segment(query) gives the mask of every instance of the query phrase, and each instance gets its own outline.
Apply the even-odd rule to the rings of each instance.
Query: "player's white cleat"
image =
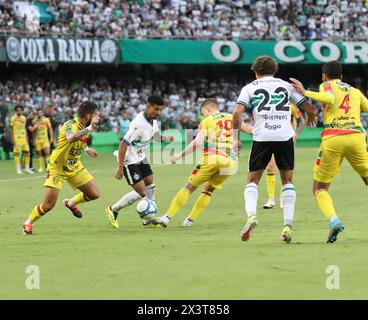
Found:
[[[26,168],[23,170],[24,173],[33,174],[35,173],[29,169],[31,168]]]
[[[17,168],[17,174],[23,174],[23,171],[19,168]]]
[[[191,219],[187,217],[183,222],[182,225],[182,227],[190,227],[192,226],[194,221]]]
[[[270,198],[263,206],[264,209],[271,209],[275,207],[275,202],[273,198]]]
[[[251,232],[258,224],[258,220],[256,216],[257,215],[252,215],[252,216],[248,218],[248,220],[241,233],[241,239],[242,241],[246,241],[249,240]]]
[[[166,215],[156,218],[157,222],[163,227],[167,227],[169,225],[171,218],[170,216]]]

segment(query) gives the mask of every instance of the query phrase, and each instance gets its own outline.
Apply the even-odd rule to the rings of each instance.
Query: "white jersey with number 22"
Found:
[[[307,99],[298,93],[291,84],[281,79],[268,76],[256,80],[249,84],[243,87],[236,103],[242,104],[248,110],[252,112],[255,123],[253,130],[253,141],[286,141],[293,137],[295,133],[290,124],[291,118],[291,108],[290,103],[294,103],[298,106]]]

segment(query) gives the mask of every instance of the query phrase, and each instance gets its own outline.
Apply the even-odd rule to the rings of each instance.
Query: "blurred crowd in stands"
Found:
[[[30,27],[19,9],[12,0],[0,0],[0,29],[1,33],[23,34],[77,36],[89,37],[96,36],[144,39],[148,38],[219,39],[244,39],[261,40],[271,39],[280,40],[284,39],[297,40],[305,39],[310,40],[320,39],[333,40],[368,40],[368,0],[257,0],[129,0],[125,1],[117,0],[96,0],[92,1],[74,0],[53,0],[35,1],[45,4],[45,11],[51,18],[50,22],[46,22]]]

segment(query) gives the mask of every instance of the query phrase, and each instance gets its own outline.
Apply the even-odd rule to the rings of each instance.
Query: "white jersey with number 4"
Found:
[[[290,124],[291,118],[291,112],[290,101],[298,106],[307,99],[298,93],[291,84],[281,79],[268,76],[256,80],[249,84],[243,87],[236,103],[242,104],[248,110],[252,112],[255,122],[253,130],[253,141],[286,141],[293,137],[295,134]]]
[[[154,134],[160,132],[156,119],[151,122],[145,116],[144,112],[140,112],[132,121],[130,124],[128,132],[124,136],[123,140],[128,146],[124,162],[125,165],[135,164],[141,162],[147,157],[146,152],[152,138],[153,138]]]

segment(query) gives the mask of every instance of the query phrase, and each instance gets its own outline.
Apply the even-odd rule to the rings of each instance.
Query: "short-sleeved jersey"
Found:
[[[49,118],[43,116],[40,120],[38,117],[33,120],[32,123],[33,126],[37,124],[37,126],[34,132],[36,141],[37,140],[48,140],[48,131],[50,127],[51,129],[51,123],[49,119]]]
[[[204,155],[211,154],[217,154],[228,157],[233,157],[231,152],[232,148],[233,136],[232,127],[233,121],[232,123],[233,115],[228,113],[222,112],[215,112],[210,115],[204,119],[200,122],[199,130],[205,133],[206,139],[204,145]]]
[[[12,116],[10,120],[10,125],[12,128],[13,132],[13,136],[14,140],[19,141],[26,141],[27,139],[27,135],[26,124],[27,120],[25,116],[24,115],[18,116],[16,114]]]
[[[85,149],[87,145],[88,134],[76,141],[69,144],[65,136],[67,132],[75,133],[85,128],[83,126],[76,117],[75,119],[67,121],[60,129],[59,136],[56,148],[53,151],[50,157],[49,163],[49,167],[57,171],[61,174],[65,176],[69,176],[75,174],[75,172],[81,168],[82,166],[80,159],[82,153]]]
[[[291,103],[291,125],[294,131],[296,126],[296,121],[300,119],[302,117],[301,113],[295,104]]]
[[[294,103],[298,106],[307,99],[298,93],[291,84],[281,79],[268,76],[256,80],[242,88],[241,92],[236,103],[242,104],[248,111],[252,112],[255,122],[253,130],[253,137],[254,141],[286,141],[293,137],[295,133],[291,126],[291,110],[290,103]]]
[[[127,165],[139,163],[147,158],[146,152],[151,140],[156,133],[160,132],[157,122],[157,120],[148,120],[144,112],[140,112],[132,121],[130,124],[128,132],[124,136],[123,140],[128,146],[124,161],[124,164]]]
[[[363,132],[363,128],[360,117],[360,112],[368,112],[368,100],[359,90],[340,80],[332,80],[321,84],[319,88],[320,92],[331,93],[334,97],[334,103],[323,105],[323,117],[324,129],[322,133],[322,139],[324,139],[335,135],[355,133],[356,132]]]

